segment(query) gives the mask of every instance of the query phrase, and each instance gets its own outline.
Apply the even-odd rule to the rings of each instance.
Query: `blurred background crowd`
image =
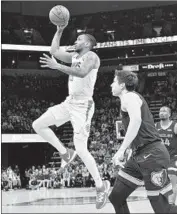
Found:
[[[81,187],[95,187],[95,184],[90,174],[86,168],[82,163],[78,164],[78,161],[74,161],[73,163],[66,168],[62,172],[54,167],[46,167],[45,165],[41,166],[33,166],[27,169],[26,168],[24,173],[20,173],[19,167],[17,165],[14,167],[9,166],[7,169],[3,168],[1,178],[1,189],[5,191],[9,191],[18,189],[25,188],[29,190],[36,190],[42,188],[48,188]],[[99,171],[102,178],[110,181],[113,186],[116,175],[116,173],[113,169],[112,164],[103,163],[98,165]]]
[[[118,11],[104,12],[100,12],[92,14],[88,14],[73,16],[72,15],[70,21],[65,31],[61,41],[61,45],[71,45],[76,39],[78,32],[84,32],[86,31],[94,35],[98,42],[102,42],[135,39],[160,36],[171,36],[177,34],[177,13],[175,5],[169,5],[167,6],[162,6],[143,8],[139,8],[128,10]],[[10,17],[5,11],[2,15],[2,42],[7,44],[22,44],[45,45],[50,45],[55,31],[55,27],[49,21],[48,17],[43,17],[38,15],[32,16],[27,15],[13,14]]]
[[[48,109],[48,107],[55,105],[63,101],[67,95],[67,76],[61,76],[57,78],[45,77],[40,75],[36,76],[8,76],[2,74],[3,93],[2,96],[2,133],[34,133],[32,126],[32,122]],[[96,108],[92,123],[92,132],[100,134],[100,133],[108,131],[108,135],[115,136],[114,131],[114,125],[119,116],[119,98],[113,97],[111,94],[111,88],[110,86],[113,80],[114,72],[109,72],[111,73],[99,74],[96,84],[94,97]],[[177,78],[173,74],[169,72],[165,82],[161,82],[149,79],[143,73],[139,74],[140,78],[139,86],[139,90],[141,90],[141,94],[145,96],[150,104],[150,100],[161,99],[163,105],[168,105],[172,110],[172,117],[177,120],[177,102],[176,98],[177,84]],[[142,78],[147,81],[141,81]]]

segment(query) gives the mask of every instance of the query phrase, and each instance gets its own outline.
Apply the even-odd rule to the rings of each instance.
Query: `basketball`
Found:
[[[50,10],[49,14],[49,18],[51,22],[55,25],[59,26],[63,25],[67,25],[70,17],[70,14],[67,8],[61,5],[58,5],[54,7]]]

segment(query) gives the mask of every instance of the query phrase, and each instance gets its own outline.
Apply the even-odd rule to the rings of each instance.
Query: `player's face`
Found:
[[[168,108],[164,107],[162,107],[159,112],[159,117],[161,120],[165,120],[169,119],[170,115]]]
[[[82,50],[86,47],[86,45],[88,42],[85,36],[86,35],[82,35],[78,36],[78,37],[74,44],[75,47],[75,51],[78,52]]]
[[[111,85],[112,91],[112,95],[115,96],[119,96],[122,90],[122,88],[120,84],[119,83],[117,76],[115,76],[114,79],[113,83]]]

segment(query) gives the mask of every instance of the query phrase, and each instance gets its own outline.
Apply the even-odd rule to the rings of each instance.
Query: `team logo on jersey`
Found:
[[[166,169],[164,169],[158,172],[152,172],[151,175],[151,182],[155,185],[161,187],[163,187],[167,180],[167,173]]]

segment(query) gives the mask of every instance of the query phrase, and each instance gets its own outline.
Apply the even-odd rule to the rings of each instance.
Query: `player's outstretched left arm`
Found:
[[[126,150],[130,145],[137,135],[141,125],[142,120],[141,116],[141,112],[142,100],[141,101],[139,97],[134,96],[133,92],[132,94],[127,95],[127,100],[125,102],[125,108],[129,115],[130,119],[129,125],[123,142],[120,148],[121,149]],[[132,107],[133,105],[133,109]]]
[[[142,101],[138,98],[133,95],[134,94],[129,94],[129,96],[127,96],[125,101],[122,105],[127,112],[128,112],[130,119],[130,120],[126,134],[122,143],[119,149],[113,158],[113,162],[118,165],[122,164],[121,163],[121,161],[123,161],[125,156],[125,152],[137,135],[141,125],[142,120],[141,115],[141,109]],[[132,107],[133,105],[133,109]]]
[[[72,67],[66,66],[59,63],[53,58],[55,57],[49,57],[48,55],[44,54],[42,55],[45,57],[40,57],[40,59],[41,67],[46,68],[44,67],[49,67],[49,68],[58,70],[66,74],[78,77],[83,78],[93,69],[95,69],[99,68],[100,64],[100,61],[97,55],[93,52],[88,52],[90,53],[86,54],[84,59],[82,63],[79,63]]]

